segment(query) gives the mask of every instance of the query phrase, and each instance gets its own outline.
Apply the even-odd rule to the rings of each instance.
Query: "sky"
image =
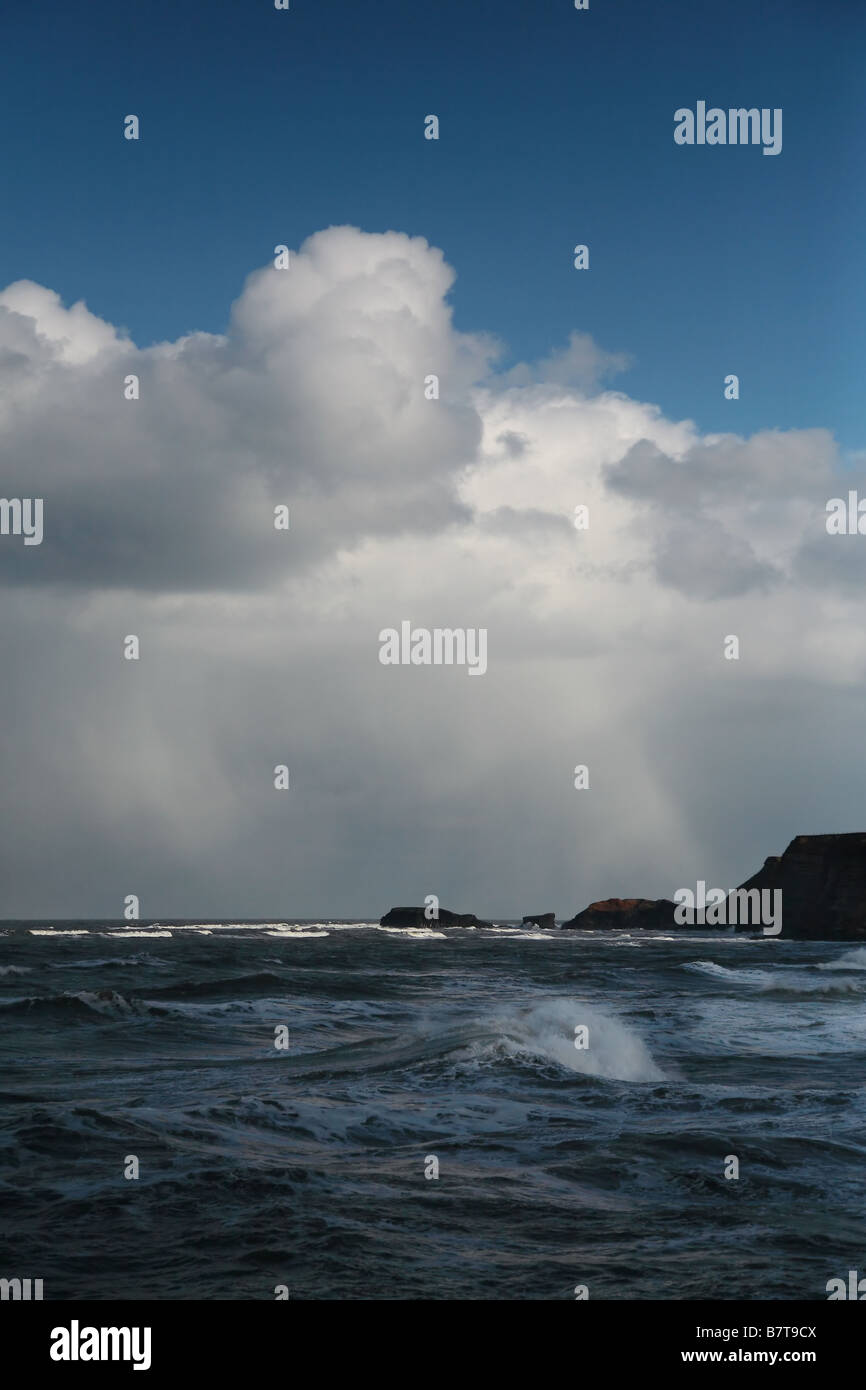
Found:
[[[864,483],[862,168],[866,10],[851,0],[697,0],[504,3],[262,3],[16,4],[1,22],[0,481],[3,496],[44,498],[43,543],[0,535],[0,917],[118,917],[127,894],[139,895],[142,917],[366,917],[435,893],[451,909],[506,916],[553,910],[565,918],[599,896],[667,896],[701,877],[732,888],[796,834],[862,829],[863,537],[827,535],[825,502]],[[488,670],[381,665],[379,633],[402,622],[487,631]],[[675,144],[674,111],[696,105],[782,109],[783,149]],[[290,530],[274,530],[276,505],[290,507]],[[127,114],[139,116],[140,140],[123,139]],[[274,766],[290,767],[288,791],[274,788]],[[126,635],[140,637],[140,659],[124,659]],[[128,375],[140,377],[140,400],[123,399]],[[589,269],[573,267],[575,245],[589,246]],[[279,244],[291,248],[289,271],[273,266]],[[589,529],[574,528],[575,506],[589,506]],[[575,765],[589,766],[589,788],[574,788]],[[439,117],[439,140],[423,138],[428,114]],[[440,377],[440,399],[424,397],[429,373]],[[723,656],[729,634],[740,637],[739,660]]]

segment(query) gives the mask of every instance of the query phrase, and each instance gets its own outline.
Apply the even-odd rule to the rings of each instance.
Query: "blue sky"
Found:
[[[288,14],[249,0],[153,0],[131,5],[89,0],[83,26],[79,7],[53,1],[6,14],[0,65],[4,195],[0,226],[0,283],[31,277],[128,330],[140,346],[196,329],[220,331],[247,274],[268,259],[278,241],[294,246],[330,223],[421,234],[440,247],[459,275],[452,296],[457,328],[493,332],[506,343],[505,363],[545,356],[577,328],[634,363],[612,384],[708,431],[827,426],[847,451],[865,446],[860,236],[864,215],[862,87],[866,8],[837,0],[741,0],[719,5],[686,0],[592,0],[589,12],[576,12],[568,0],[441,0],[431,5],[393,0],[294,0]],[[673,144],[673,111],[701,99],[723,106],[783,107],[784,147],[775,159],[752,147],[684,148]],[[591,271],[575,272],[570,249],[579,241],[590,245]],[[142,118],[140,143],[122,139],[122,118],[132,111]],[[423,117],[433,111],[442,121],[439,143],[423,140]],[[723,400],[723,377],[740,375],[741,400]]]

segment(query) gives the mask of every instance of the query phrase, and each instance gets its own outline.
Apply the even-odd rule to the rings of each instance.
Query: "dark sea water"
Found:
[[[535,930],[402,932],[344,923],[112,929],[105,925],[6,925],[0,931],[0,1276],[43,1278],[45,1299],[272,1299],[279,1284],[295,1299],[571,1299],[581,1283],[593,1299],[826,1299],[826,1282],[866,1263],[866,948],[691,931],[677,938],[618,933],[547,933]],[[139,1158],[140,1178],[123,1178],[128,1155]],[[724,1177],[728,1155],[739,1157],[739,1180]],[[288,1051],[274,1046],[280,1024],[291,1030]],[[575,1048],[575,1027],[588,1027],[589,1047]]]

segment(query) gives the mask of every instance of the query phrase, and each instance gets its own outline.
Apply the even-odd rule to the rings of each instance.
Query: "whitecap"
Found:
[[[497,1021],[501,1033],[496,1047],[512,1057],[528,1056],[545,1061],[553,1061],[570,1071],[608,1079],[637,1082],[658,1082],[666,1079],[640,1036],[615,1015],[602,1012],[577,1000],[553,999]],[[588,1047],[576,1047],[576,1028],[586,1027]]]
[[[56,936],[71,937],[86,936],[90,934],[87,930],[70,929],[64,930],[59,930],[50,928],[44,929],[29,929],[29,934],[37,936]]]
[[[160,929],[156,930],[115,930],[105,935],[115,938],[154,937],[172,938],[172,932],[165,929]]]
[[[819,963],[818,969],[823,970],[862,971],[866,970],[866,947],[860,947],[849,951],[840,957],[832,961]]]

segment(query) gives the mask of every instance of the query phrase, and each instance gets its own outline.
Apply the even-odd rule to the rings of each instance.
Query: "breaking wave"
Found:
[[[618,1018],[574,1000],[557,999],[544,1002],[499,1021],[500,1035],[495,1048],[506,1055],[516,1058],[526,1057],[545,1062],[553,1062],[569,1071],[614,1080],[637,1082],[654,1082],[666,1079],[640,1036]],[[576,1047],[576,1031],[580,1027],[587,1028],[586,1047]]]
[[[683,969],[715,978],[721,983],[746,986],[763,994],[791,996],[830,995],[858,995],[866,992],[866,981],[859,979],[846,979],[830,980],[816,978],[801,970],[790,970],[785,973],[778,967],[772,971],[755,969],[732,969],[710,961],[697,961],[684,964]],[[839,962],[825,968],[852,969]],[[866,952],[863,952],[864,964],[853,969],[866,969]],[[857,951],[850,954],[856,957]]]
[[[859,947],[848,952],[834,961],[819,963],[818,969],[826,971],[866,971],[866,947]]]

